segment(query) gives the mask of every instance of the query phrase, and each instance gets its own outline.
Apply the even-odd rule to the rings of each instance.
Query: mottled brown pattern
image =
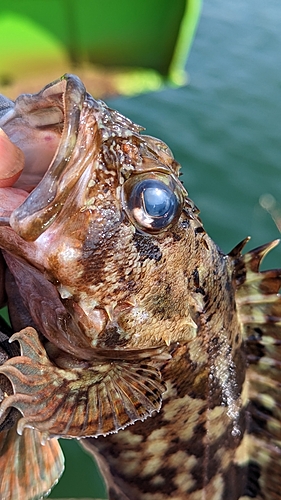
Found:
[[[178,179],[179,167],[167,146],[160,140],[141,134],[142,128],[87,94],[80,79],[67,75],[35,95],[21,96],[12,107],[14,114],[3,126],[11,137],[21,126],[37,139],[38,129],[29,122],[30,114],[48,110],[48,124],[54,107],[54,123],[48,126],[57,136],[57,151],[45,177],[20,207],[11,214],[10,227],[0,226],[0,245],[16,283],[7,292],[13,300],[12,288],[18,288],[28,315],[14,312],[23,327],[29,326],[28,314],[39,333],[28,327],[13,336],[21,345],[21,355],[6,361],[0,371],[11,381],[14,393],[3,399],[0,412],[15,406],[22,415],[17,425],[21,431],[30,425],[46,436],[84,437],[83,444],[96,458],[107,483],[110,500],[280,500],[281,470],[281,374],[281,299],[278,293],[281,281],[281,271],[258,271],[262,258],[274,244],[264,246],[242,256],[241,252],[248,239],[244,240],[228,255],[224,255],[205,232],[195,206]],[[26,499],[36,498],[28,490]]]

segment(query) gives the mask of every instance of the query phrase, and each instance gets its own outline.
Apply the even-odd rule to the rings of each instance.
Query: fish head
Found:
[[[88,94],[78,77],[66,75],[36,94],[20,96],[15,102],[4,105],[0,124],[9,136],[24,152],[28,172],[42,177],[37,184],[35,178],[19,179],[20,186],[35,183],[35,187],[20,206],[11,213],[10,224],[16,237],[16,253],[21,247],[20,264],[9,265],[16,277],[36,325],[50,341],[83,359],[93,357],[98,349],[120,350],[152,348],[169,344],[189,335],[194,336],[196,329],[187,295],[186,267],[188,260],[187,243],[190,238],[188,227],[193,218],[200,225],[195,209],[179,179],[179,167],[167,145],[158,139],[142,134],[142,128]],[[29,264],[33,276],[40,274],[46,285],[44,295],[47,304],[45,308],[32,304],[23,277]],[[33,287],[33,295],[41,295],[42,284]]]
[[[50,436],[79,437],[105,435],[119,430],[160,410],[166,383],[162,377],[163,365],[177,378],[175,355],[184,357],[190,344],[195,365],[203,349],[197,334],[203,324],[202,313],[208,305],[209,291],[216,282],[216,290],[222,289],[217,275],[225,260],[204,231],[196,209],[179,179],[179,166],[165,143],[142,133],[142,128],[88,94],[80,80],[72,75],[66,75],[34,96],[21,96],[12,104],[8,102],[0,125],[24,152],[28,173],[30,161],[34,172],[42,160],[42,177],[20,205],[11,212],[8,226],[0,226],[0,245],[32,321],[25,324],[26,328],[13,336],[21,345],[21,356],[7,362],[0,370],[12,383],[14,394],[2,401],[0,413],[14,405],[24,417],[18,423],[19,434],[28,425]],[[52,144],[50,156],[46,152],[45,142]],[[208,354],[203,352],[204,362],[208,363]],[[32,152],[32,140],[36,144],[34,156]],[[218,259],[215,265],[210,261],[214,258]]]

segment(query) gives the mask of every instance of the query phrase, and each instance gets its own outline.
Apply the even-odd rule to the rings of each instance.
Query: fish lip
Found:
[[[10,99],[3,95],[0,95],[0,125],[1,127],[10,120],[14,113],[14,101],[10,100]]]
[[[22,204],[13,211],[10,217],[10,226],[22,237],[27,240],[35,240],[48,226],[53,221],[49,217],[49,223],[36,228],[33,222],[33,216],[39,212],[46,211],[48,207],[55,199],[57,194],[59,182],[67,166],[76,144],[78,134],[80,117],[86,94],[85,86],[77,76],[70,74],[66,74],[62,77],[46,86],[36,96],[41,94],[43,99],[47,99],[56,94],[62,94],[62,102],[63,108],[64,124],[62,133],[57,150],[49,167],[42,179],[34,189],[27,197]],[[57,213],[61,210],[62,205],[57,208]]]
[[[14,110],[12,107],[9,111],[5,111],[5,112],[6,113],[2,115],[2,113],[3,109],[5,110],[5,108],[1,108],[0,109],[0,124],[1,128],[8,122],[10,121],[14,114]],[[0,100],[0,104],[1,106],[1,102]]]

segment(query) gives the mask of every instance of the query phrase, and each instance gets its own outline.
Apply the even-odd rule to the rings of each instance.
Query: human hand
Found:
[[[2,129],[0,129],[0,188],[11,187],[16,182],[20,175],[23,169],[24,165],[24,155],[22,151],[10,141],[8,137]]]
[[[23,170],[25,161],[23,152],[14,144],[10,140],[3,130],[0,127],[0,217],[4,215],[4,216],[10,213],[18,206],[22,203],[28,194],[27,192],[21,189],[15,188],[12,187],[19,178]]]
[[[22,151],[10,141],[4,131],[0,128],[0,213],[14,208],[22,202],[27,194],[22,193],[16,189],[12,191],[12,187],[19,177],[24,167],[24,156]],[[5,302],[5,295],[4,279],[5,267],[3,258],[0,251],[0,308]]]

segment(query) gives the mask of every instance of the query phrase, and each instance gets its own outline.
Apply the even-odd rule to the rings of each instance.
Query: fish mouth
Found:
[[[85,88],[80,79],[72,75],[64,75],[62,78],[48,85],[41,91],[42,99],[51,100],[58,97],[61,104],[61,111],[62,115],[59,119],[57,123],[51,125],[60,128],[61,135],[57,150],[49,167],[42,179],[39,183],[22,204],[11,214],[10,223],[11,227],[23,238],[28,241],[34,241],[42,232],[46,230],[61,210],[69,192],[73,186],[74,176],[71,182],[61,184],[62,177],[70,167],[69,162],[76,144],[79,127],[80,116],[86,92]],[[61,119],[63,117],[63,126]],[[50,126],[48,123],[45,127]]]
[[[61,78],[50,84],[37,94],[20,96],[16,101],[13,109],[11,105],[12,101],[0,103],[0,122],[5,130],[14,119],[15,134],[9,137],[16,142],[19,134],[17,128],[17,120],[22,122],[22,128],[31,129],[30,134],[40,134],[39,146],[31,144],[35,151],[37,164],[41,162],[40,153],[45,148],[44,140],[52,139],[55,153],[52,151],[50,163],[45,160],[44,171],[33,189],[28,195],[21,205],[16,208],[11,214],[9,221],[10,226],[23,238],[27,241],[34,241],[40,234],[46,230],[61,210],[69,192],[78,178],[81,174],[81,167],[76,173],[68,174],[71,169],[71,159],[77,140],[81,113],[85,99],[87,95],[85,87],[79,78],[73,75],[66,74]]]

